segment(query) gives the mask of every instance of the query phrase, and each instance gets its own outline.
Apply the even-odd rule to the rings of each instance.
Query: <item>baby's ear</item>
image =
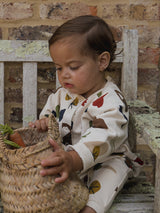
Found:
[[[102,53],[98,56],[99,64],[99,69],[100,71],[104,71],[108,66],[110,62],[110,53],[106,51]]]

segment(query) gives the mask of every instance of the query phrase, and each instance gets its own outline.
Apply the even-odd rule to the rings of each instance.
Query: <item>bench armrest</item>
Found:
[[[134,141],[136,139],[137,141],[137,134],[146,142],[156,156],[156,157],[160,158],[160,116],[159,112],[156,112],[152,107],[148,106],[145,102],[137,100],[135,101],[133,101],[129,102],[130,114],[130,121],[129,136],[130,140],[132,140],[134,135]],[[132,131],[132,133],[130,136],[130,132]],[[131,145],[132,144],[134,143],[131,141]],[[133,132],[134,130],[135,132],[135,133]]]

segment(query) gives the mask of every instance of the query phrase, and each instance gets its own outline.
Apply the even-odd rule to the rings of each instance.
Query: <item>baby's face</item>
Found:
[[[64,39],[56,42],[50,46],[50,54],[55,64],[57,70],[58,76],[59,81],[61,85],[72,93],[81,95],[87,98],[92,94],[103,87],[105,83],[104,74],[99,69],[99,65],[100,63],[98,57],[94,60],[92,56],[82,54],[81,48],[80,45],[82,43],[80,37],[79,37],[75,39],[69,37],[69,38]]]

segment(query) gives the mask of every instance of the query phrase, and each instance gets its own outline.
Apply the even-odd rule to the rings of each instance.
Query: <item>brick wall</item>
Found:
[[[78,0],[67,0],[63,1],[53,0],[30,0],[26,1],[18,0],[0,0],[0,39],[23,39],[39,40],[48,39],[57,26],[58,26],[68,19],[72,18],[78,15],[90,14],[100,16],[111,25],[115,27],[113,29],[116,40],[121,40],[121,32],[123,28],[138,29],[139,37],[139,61],[138,84],[138,98],[144,100],[152,106],[160,110],[160,89],[160,71],[158,67],[159,58],[160,42],[159,38],[160,32],[159,22],[160,20],[160,5],[159,0],[120,0],[110,1],[112,0]],[[22,85],[22,80],[21,65],[17,64],[9,63],[6,68],[5,75],[5,107],[6,105],[5,121],[13,124],[14,126],[18,127],[21,125],[22,105],[21,107],[22,95],[21,87]],[[38,91],[39,96],[38,100],[39,112],[43,106],[49,93],[55,90],[55,78],[54,69],[51,65],[39,64]],[[114,72],[118,74],[111,74],[115,77],[117,82],[119,83],[119,72]],[[114,68],[114,70],[119,69],[119,68]]]

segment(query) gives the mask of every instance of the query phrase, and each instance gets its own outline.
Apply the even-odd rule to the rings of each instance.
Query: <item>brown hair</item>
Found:
[[[96,16],[86,15],[82,16],[80,16],[70,20],[66,22],[56,29],[49,41],[49,47],[54,43],[59,40],[67,37],[76,35],[80,35],[84,36],[85,45],[83,45],[83,50],[86,50],[94,55],[99,55],[103,52],[108,51],[110,54],[110,64],[114,59],[115,57],[116,43],[114,39],[113,35],[107,23],[102,19]]]

